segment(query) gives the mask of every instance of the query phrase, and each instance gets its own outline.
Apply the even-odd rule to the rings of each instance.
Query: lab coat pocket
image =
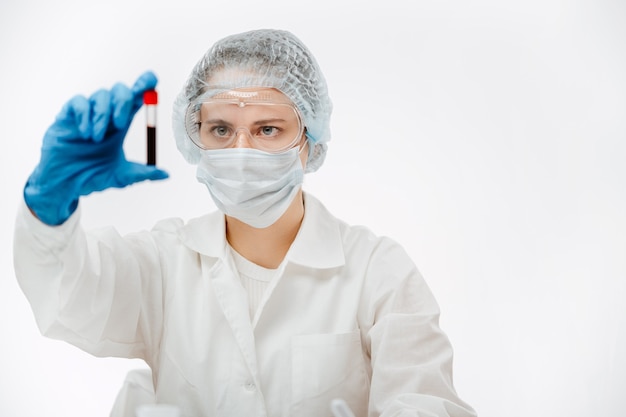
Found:
[[[293,336],[292,341],[292,395],[293,415],[322,417],[331,416],[330,403],[334,398],[343,398],[358,417],[366,415],[369,389],[369,378],[366,371],[360,337],[360,332],[356,330],[348,333],[334,334],[322,334]]]

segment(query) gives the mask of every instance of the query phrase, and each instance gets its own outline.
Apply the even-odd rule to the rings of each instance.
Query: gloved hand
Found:
[[[28,180],[24,190],[24,197],[27,205],[41,221],[49,225],[59,225],[66,221],[75,210],[80,196],[113,187],[121,188],[139,181],[164,179],[168,177],[167,173],[155,167],[127,161],[123,149],[123,141],[132,121],[133,117],[143,104],[143,93],[147,90],[154,89],[157,83],[157,77],[151,72],[146,72],[140,76],[131,88],[119,83],[110,90],[99,90],[88,99],[83,96],[75,96],[65,104],[55,121],[48,129],[44,136],[40,161]]]

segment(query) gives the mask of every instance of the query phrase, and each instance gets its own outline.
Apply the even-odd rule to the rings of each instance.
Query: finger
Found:
[[[54,125],[50,128],[58,132],[55,134],[60,138],[70,139],[78,137],[83,138],[89,138],[91,133],[90,118],[90,106],[89,101],[85,96],[78,95],[67,101],[57,116]]]
[[[158,81],[156,76],[152,71],[147,71],[140,75],[133,85],[131,89],[134,97],[133,102],[133,107],[131,111],[133,116],[139,109],[143,104],[143,93],[148,90],[152,90],[155,89]]]
[[[112,118],[114,126],[119,129],[127,128],[130,125],[132,117],[131,110],[133,106],[133,92],[125,85],[120,83],[116,83],[111,90],[111,96],[113,110],[112,111]]]
[[[132,90],[134,94],[138,94],[142,96],[144,91],[153,89],[156,87],[158,80],[155,74],[151,71],[147,71],[140,75],[137,79],[133,85]]]
[[[92,131],[92,138],[95,142],[99,142],[103,140],[109,126],[111,118],[111,95],[109,91],[102,89],[94,93],[90,98]]]

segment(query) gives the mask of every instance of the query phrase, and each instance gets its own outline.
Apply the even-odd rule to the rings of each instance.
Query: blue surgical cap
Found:
[[[177,97],[174,104],[173,125],[177,146],[187,161],[193,164],[199,163],[201,150],[193,144],[185,129],[185,114],[190,102],[201,96],[244,87],[258,87],[275,88],[287,96],[299,110],[303,118],[309,140],[309,156],[305,172],[315,172],[322,164],[326,154],[327,143],[330,139],[330,117],[332,110],[332,103],[329,96],[326,81],[317,62],[311,52],[298,38],[288,31],[264,29],[246,32],[229,36],[216,42],[194,67],[182,90]]]

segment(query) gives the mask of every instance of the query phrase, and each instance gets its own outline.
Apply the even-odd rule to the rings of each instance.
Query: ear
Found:
[[[326,155],[327,147],[327,143],[314,143],[310,140],[307,141],[309,148],[307,162],[305,168],[305,173],[309,173],[317,171],[324,161]]]

